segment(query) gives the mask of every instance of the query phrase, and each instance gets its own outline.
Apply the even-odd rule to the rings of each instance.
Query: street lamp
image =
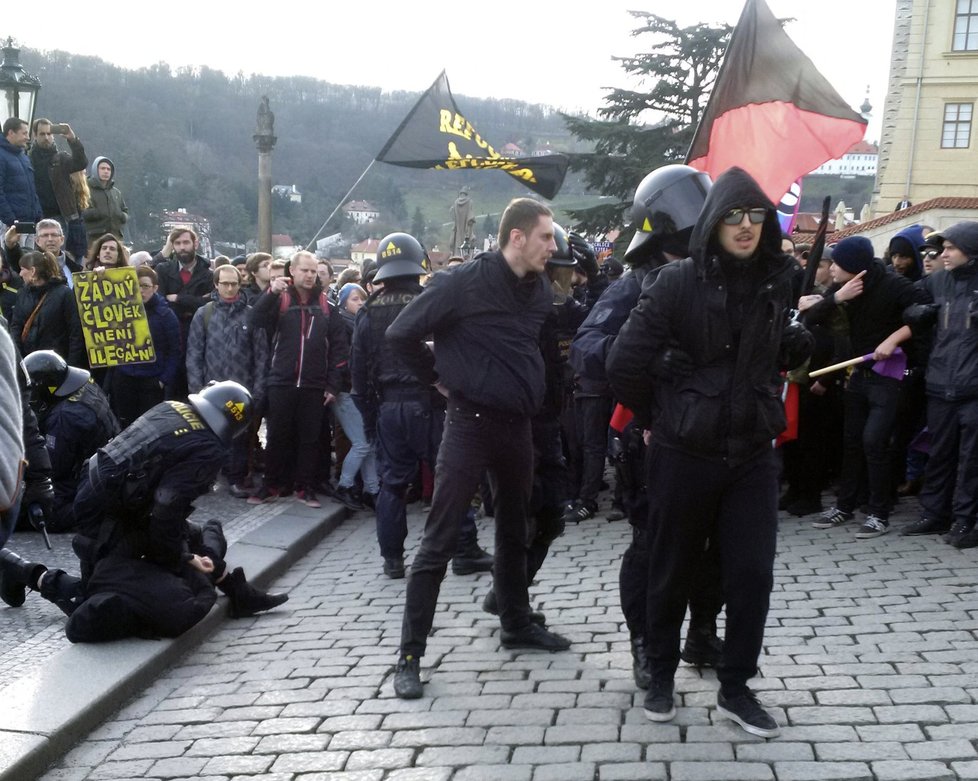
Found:
[[[3,59],[0,65],[0,94],[2,98],[0,105],[1,123],[12,117],[19,117],[31,125],[33,121],[37,94],[41,86],[40,80],[24,70],[19,61],[20,49],[14,46],[13,39],[8,37],[6,44],[2,49]]]

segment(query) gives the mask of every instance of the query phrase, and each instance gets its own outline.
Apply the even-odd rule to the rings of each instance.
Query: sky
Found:
[[[123,67],[138,68],[164,61],[173,66],[204,65],[233,74],[239,71],[277,76],[304,75],[339,84],[378,86],[386,90],[424,91],[444,68],[464,112],[464,96],[506,98],[551,105],[566,111],[595,114],[610,87],[639,88],[612,58],[641,52],[643,39],[630,34],[638,25],[628,10],[640,10],[675,19],[680,25],[723,22],[735,24],[743,4],[737,0],[598,0],[589,4],[549,0],[509,0],[406,3],[402,0],[326,0],[275,0],[266,19],[251,11],[264,3],[215,0],[178,5],[165,12],[164,6],[102,0],[79,6],[76,0],[45,0],[43,10],[3,15],[0,37],[12,36],[19,46],[43,50],[57,49],[98,57]],[[866,139],[878,140],[892,44],[895,0],[767,0],[778,18],[794,17],[785,30],[850,105],[858,108],[868,92],[873,108]]]

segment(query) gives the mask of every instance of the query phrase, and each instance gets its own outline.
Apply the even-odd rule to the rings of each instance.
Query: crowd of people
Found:
[[[70,128],[38,120],[29,154],[27,127],[8,120],[0,150],[2,249],[10,349],[23,355],[30,387],[21,431],[5,431],[27,460],[20,496],[3,470],[4,540],[17,522],[76,533],[80,580],[2,551],[0,597],[13,606],[34,589],[69,613],[69,637],[85,640],[118,637],[121,615],[139,615],[138,634],[171,634],[195,622],[214,602],[214,586],[229,594],[233,615],[251,615],[285,600],[259,591],[226,564],[220,527],[189,524],[192,501],[223,472],[231,495],[256,505],[291,496],[316,509],[324,496],[375,516],[381,570],[391,579],[408,578],[394,690],[403,699],[422,697],[421,664],[449,561],[456,575],[493,571],[482,608],[499,617],[503,647],[558,652],[571,646],[529,602],[529,587],[565,525],[593,519],[602,490],[612,494],[610,519],[628,518],[633,536],[621,562],[620,597],[646,717],[661,722],[675,717],[674,678],[679,662],[718,669],[717,710],[753,734],[772,738],[780,728],[747,685],[757,670],[771,590],[779,509],[832,530],[859,519],[857,540],[885,535],[895,502],[918,493],[921,513],[903,535],[938,535],[958,549],[978,546],[978,292],[978,222],[905,227],[891,238],[881,260],[861,235],[813,248],[782,234],[775,207],[748,173],[734,167],[716,179],[679,164],[649,172],[635,190],[626,273],[614,259],[600,265],[589,242],[555,223],[550,209],[531,198],[514,199],[501,216],[497,248],[433,274],[418,238],[398,231],[381,239],[376,258],[335,278],[329,261],[302,250],[285,262],[263,253],[213,261],[201,256],[195,231],[175,228],[158,254],[130,257],[122,232],[127,211],[108,158],[96,157],[85,189],[77,189],[88,159]],[[130,266],[136,271],[156,354],[154,363],[89,368],[71,288],[73,272]],[[407,504],[419,498],[430,504],[420,546],[406,562]],[[493,554],[480,548],[475,521],[479,511],[495,519]],[[172,611],[155,623],[147,615],[148,599],[175,594]],[[63,134],[71,152],[56,152],[52,133]],[[837,498],[826,510],[821,497],[835,485]],[[789,428],[785,399],[798,416]],[[35,220],[32,249],[24,230]]]

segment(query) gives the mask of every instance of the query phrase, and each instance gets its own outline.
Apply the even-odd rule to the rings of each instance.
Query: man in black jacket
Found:
[[[58,135],[63,135],[71,152],[58,151],[51,121],[45,118],[34,120],[34,141],[29,153],[34,170],[35,186],[44,217],[58,220],[63,231],[67,230],[69,221],[78,219],[80,215],[71,180],[71,173],[85,170],[89,163],[83,146],[68,124],[58,126]]]
[[[812,338],[802,326],[789,322],[795,262],[781,252],[781,234],[775,208],[747,172],[733,167],[715,181],[691,235],[691,257],[664,267],[623,326],[607,360],[608,378],[620,402],[633,411],[638,424],[652,430],[647,465],[649,501],[649,576],[647,634],[651,679],[645,702],[645,714],[652,721],[669,721],[675,714],[673,681],[680,657],[680,631],[696,567],[707,540],[719,547],[728,625],[719,677],[718,711],[759,737],[778,735],[778,724],[761,706],[746,683],[756,672],[772,585],[777,523],[777,467],[771,441],[786,427],[778,371],[801,363],[811,350]]]
[[[266,416],[267,436],[265,483],[247,500],[254,505],[273,500],[285,490],[295,487],[298,498],[308,506],[316,508],[322,506],[315,493],[320,431],[325,407],[333,402],[341,387],[342,372],[348,364],[349,340],[345,326],[337,313],[332,311],[318,278],[316,257],[311,252],[299,251],[290,260],[291,277],[281,276],[272,280],[265,292],[255,300],[252,313],[254,325],[267,331],[273,340],[271,364],[266,386],[268,403]]]
[[[799,303],[805,322],[817,323],[825,320],[841,307],[846,315],[852,357],[871,354],[874,359],[854,366],[844,393],[843,461],[836,505],[825,512],[812,524],[816,528],[835,528],[851,520],[866,493],[867,517],[855,536],[861,539],[873,538],[888,532],[893,487],[892,452],[891,441],[899,405],[901,380],[874,372],[873,363],[891,356],[898,346],[912,337],[910,328],[903,324],[903,312],[912,304],[930,302],[930,295],[905,277],[889,271],[875,258],[872,243],[865,237],[853,235],[833,246],[831,272],[833,283],[822,296],[804,297]]]
[[[927,278],[927,286],[934,296],[934,304],[917,304],[906,312],[905,318],[915,330],[934,327],[934,338],[926,373],[927,421],[931,444],[923,487],[919,495],[923,517],[903,531],[905,535],[935,534],[946,531],[945,541],[958,548],[978,548],[978,367],[978,293],[975,282],[978,277],[978,222],[966,221],[951,226],[936,236],[928,236],[928,242],[941,241],[943,245],[942,259],[946,267]]]
[[[494,590],[498,604],[503,647],[558,651],[570,647],[565,639],[530,621],[526,559],[527,515],[533,468],[530,418],[544,400],[544,366],[539,347],[540,331],[554,298],[544,269],[555,248],[551,210],[530,198],[512,200],[500,219],[500,248],[446,273],[434,275],[424,293],[408,303],[387,331],[388,344],[422,383],[439,387],[449,398],[444,435],[438,452],[435,491],[420,547],[414,558],[408,582],[399,660],[393,681],[396,695],[407,700],[422,696],[419,659],[425,652],[442,580],[457,544],[460,516],[465,512],[485,470],[489,471],[495,503],[495,549]],[[434,354],[424,343],[433,336]]]

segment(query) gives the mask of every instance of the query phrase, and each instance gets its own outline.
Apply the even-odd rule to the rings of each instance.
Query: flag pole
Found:
[[[377,160],[373,159],[364,171],[326,219],[320,228],[306,247],[306,251],[312,251],[316,241],[326,228],[328,223],[332,219],[366,175]]]

